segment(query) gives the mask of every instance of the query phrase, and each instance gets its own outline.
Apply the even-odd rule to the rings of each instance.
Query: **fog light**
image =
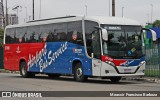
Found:
[[[142,70],[143,73],[145,73],[145,70]]]
[[[140,62],[139,66],[142,66],[145,62],[146,61],[141,61],[143,62]]]
[[[105,73],[108,74],[109,72],[109,70],[105,70]]]

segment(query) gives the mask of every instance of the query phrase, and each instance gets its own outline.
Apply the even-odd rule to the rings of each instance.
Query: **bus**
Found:
[[[137,76],[144,75],[145,67],[145,45],[144,40],[143,29],[142,25],[138,22],[130,19],[125,18],[113,17],[91,16],[67,16],[63,17],[60,17],[48,19],[38,20],[31,21],[24,24],[19,25],[11,25],[6,27],[4,37],[4,69],[12,71],[20,71],[21,76],[25,78],[30,77],[34,77],[36,74],[41,73],[46,74],[50,77],[54,78],[58,77],[62,75],[73,75],[76,81],[80,81],[81,82],[87,80],[88,77],[99,77],[103,79],[109,79],[114,82],[118,82],[123,76]],[[153,30],[149,30],[152,35],[153,41],[156,41],[156,34]]]

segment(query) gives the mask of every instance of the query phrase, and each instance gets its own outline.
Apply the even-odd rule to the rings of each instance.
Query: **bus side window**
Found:
[[[6,44],[15,43],[15,39],[14,41],[15,37],[14,39],[15,35],[14,36],[15,32],[15,29],[14,28],[10,28],[6,30]]]
[[[51,38],[52,36],[51,35],[52,25],[48,24],[50,25],[41,25],[40,28],[40,39],[39,37],[40,41],[41,42],[51,42]],[[50,34],[51,37],[49,37]]]
[[[34,43],[39,42],[39,37],[40,31],[39,33],[40,27],[41,26],[29,26],[31,27],[27,27],[27,30],[25,36],[25,41],[28,43]]]
[[[6,31],[5,35],[6,33],[5,37],[6,35],[5,40],[6,44],[12,43],[11,42],[11,37],[12,39],[11,34],[12,30],[11,32],[12,29],[6,29]]]
[[[95,43],[94,40],[95,38],[92,36],[98,36],[97,38],[96,37],[96,42],[99,36],[98,35],[99,34],[94,33],[96,32],[94,27],[99,25],[98,24],[98,23],[90,21],[85,21],[85,33],[86,45],[88,56],[89,54],[90,58],[92,53],[96,53],[98,49],[100,50],[98,43]],[[99,55],[97,55],[101,52],[99,51],[98,50],[98,54],[94,54],[96,58],[100,59],[99,58]],[[96,50],[94,47],[95,44],[97,48],[98,47]]]
[[[60,42],[64,42],[67,41],[67,23],[58,23],[60,24],[55,24],[54,27],[54,41]]]
[[[82,22],[80,21],[76,21],[74,22],[69,22],[67,26],[67,32],[68,30],[67,37],[67,41],[80,45],[84,45],[83,40],[82,27]]]
[[[11,43],[16,43],[17,39],[16,38],[16,29],[13,29],[10,34],[11,38]]]
[[[53,32],[50,31],[48,34],[47,38],[47,42],[53,42],[54,36]]]
[[[62,42],[66,41],[67,37],[66,39],[66,33],[64,32],[59,32],[55,35],[57,35],[56,38],[57,41]]]
[[[16,28],[16,43],[24,43],[25,41],[23,39],[26,32],[26,27],[19,27],[21,28]]]
[[[31,43],[31,39],[32,33],[31,35],[32,32],[31,27],[27,27],[27,32],[25,36],[25,40],[27,43]]]
[[[25,32],[22,38],[22,42],[25,43],[26,43],[26,38],[27,32]]]

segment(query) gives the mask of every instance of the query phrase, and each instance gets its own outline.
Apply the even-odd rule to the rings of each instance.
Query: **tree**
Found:
[[[4,30],[0,28],[0,35],[3,35],[4,34]]]
[[[160,20],[155,20],[153,23],[153,27],[160,27]]]

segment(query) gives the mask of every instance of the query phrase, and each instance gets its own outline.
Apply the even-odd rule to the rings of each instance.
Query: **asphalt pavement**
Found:
[[[121,81],[117,83],[113,83],[108,80],[104,80],[96,78],[91,78],[86,82],[77,82],[72,78],[74,77],[66,76],[60,76],[62,77],[55,79],[47,77],[49,76],[43,75],[38,75],[34,78],[23,78],[17,73],[0,73],[0,91],[160,91],[160,84],[156,83],[152,83],[144,81],[126,80],[121,80]],[[100,97],[93,97],[95,98],[89,97],[65,97],[55,97],[53,98],[39,98],[37,99],[40,100],[50,99],[55,100],[96,100]],[[5,100],[32,100],[30,99],[36,100],[37,98],[0,98],[0,99]],[[149,97],[141,97],[139,98],[135,98],[138,100],[145,100]],[[107,97],[107,98],[114,99],[121,99],[118,97]],[[127,97],[120,97],[124,100],[128,100]],[[154,100],[159,99],[159,97],[154,97]],[[101,98],[99,99],[106,100],[106,98],[106,97]],[[131,100],[133,99],[132,97]]]

